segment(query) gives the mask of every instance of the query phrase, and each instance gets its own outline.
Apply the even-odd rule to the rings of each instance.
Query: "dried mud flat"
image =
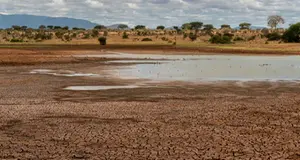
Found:
[[[74,70],[86,67],[90,67],[97,64],[86,63],[62,64],[45,64],[30,66],[0,66],[0,159],[300,159],[300,86],[296,83],[248,83],[236,85],[232,83],[204,84],[175,83],[163,84],[149,88],[120,89],[101,91],[69,91],[61,89],[67,86],[91,84],[98,85],[113,85],[128,82],[101,78],[67,77],[27,74],[30,70],[38,68],[73,68]]]

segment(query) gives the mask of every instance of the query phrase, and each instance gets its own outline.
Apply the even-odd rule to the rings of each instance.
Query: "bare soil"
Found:
[[[196,84],[177,82],[158,84],[149,88],[123,89],[100,91],[71,91],[63,90],[64,87],[74,85],[116,85],[130,83],[126,81],[114,79],[79,77],[68,77],[28,74],[31,69],[70,69],[74,71],[96,67],[105,67],[101,60],[76,59],[76,63],[70,63],[71,58],[62,63],[56,60],[51,63],[42,63],[35,61],[31,65],[19,63],[16,65],[8,64],[0,66],[0,159],[300,159],[300,86],[296,83],[285,83],[249,82],[239,86],[235,83]],[[8,49],[16,58],[18,54],[36,56],[36,51],[25,52]],[[51,50],[50,56],[62,54]],[[43,54],[43,58],[48,62],[48,56]],[[79,51],[91,51],[85,48]],[[1,52],[1,56],[5,57],[5,53]],[[77,51],[71,54],[81,54]]]

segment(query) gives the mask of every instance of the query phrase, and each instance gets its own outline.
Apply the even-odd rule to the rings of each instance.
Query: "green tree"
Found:
[[[211,24],[206,24],[202,27],[205,27],[202,29],[206,32],[204,33],[211,35],[212,33],[213,28],[214,30],[214,26]]]
[[[142,25],[137,25],[133,28],[136,30],[142,29],[146,29],[146,26]]]
[[[177,26],[173,26],[173,30],[174,28],[176,30],[176,34],[180,34],[182,30]]]
[[[188,30],[192,29],[192,27],[190,23],[185,23],[180,27],[184,30]]]
[[[48,25],[47,28],[51,30],[55,27],[52,25]]]
[[[230,29],[231,27],[231,26],[227,24],[223,24],[222,26],[221,24],[221,29],[225,29],[226,28]]]
[[[159,27],[158,25],[156,29],[160,30],[164,30],[166,28],[164,26],[160,25]]]
[[[99,37],[98,40],[101,46],[102,45],[106,45],[106,42],[107,38],[105,37]]]
[[[26,26],[21,26],[21,29],[25,31],[28,27]]]
[[[92,37],[98,37],[99,33],[100,32],[96,29],[93,29],[92,32]]]
[[[122,38],[124,39],[128,39],[129,37],[127,33],[125,32],[123,32]]]
[[[44,25],[40,25],[39,28],[41,30],[43,30],[47,27]]]
[[[267,22],[268,20],[268,27],[269,25],[272,29],[275,28],[276,29],[278,24],[284,24],[285,22],[285,20],[283,19],[284,18],[278,15],[271,15],[273,16],[269,16]]]
[[[191,29],[196,30],[198,30],[202,28],[203,24],[202,22],[191,22],[190,21]]]
[[[282,37],[283,41],[286,42],[295,42],[299,43],[300,41],[300,22],[295,24],[294,24],[290,26],[288,30],[286,31],[285,32]]]
[[[129,28],[128,25],[123,24],[119,24],[117,28],[120,29],[128,29]]]
[[[54,28],[55,30],[60,29],[61,29],[61,26],[54,26]]]
[[[17,25],[13,25],[12,28],[14,30],[21,30],[21,27]]]
[[[250,29],[251,24],[246,22],[239,24],[241,30],[242,29]]]
[[[100,29],[98,30],[105,29],[107,28],[103,25],[98,25],[93,28],[95,29]]]
[[[65,30],[69,30],[69,27],[67,26],[65,26],[61,29]]]
[[[190,32],[189,37],[192,41],[195,41],[197,39],[197,35],[193,33],[191,33]]]

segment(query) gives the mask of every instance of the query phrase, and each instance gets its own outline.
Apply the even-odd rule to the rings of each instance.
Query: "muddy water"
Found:
[[[69,90],[102,90],[126,88],[135,88],[149,86],[154,83],[174,81],[193,82],[207,82],[209,83],[219,81],[233,81],[238,84],[242,84],[248,81],[277,81],[300,82],[300,56],[251,56],[229,55],[198,55],[194,56],[190,55],[143,55],[119,53],[111,53],[113,54],[97,55],[82,55],[77,57],[98,57],[113,58],[106,62],[106,63],[110,64],[108,69],[93,69],[86,72],[80,73],[74,71],[64,70],[57,70],[37,69],[30,72],[34,74],[44,74],[56,76],[81,77],[103,77],[103,74],[108,75],[107,78],[133,79],[140,80],[139,84],[135,83],[126,86],[88,86],[70,86],[63,89]],[[124,65],[111,65],[115,63],[118,64],[122,63]]]
[[[127,67],[117,68],[115,74],[121,78],[138,79],[146,79],[152,81],[189,81],[193,82],[206,81],[296,81],[300,80],[300,56],[247,56],[219,55],[200,55],[198,56],[164,56],[163,58],[167,59],[170,57],[170,61],[162,61],[152,60],[153,63],[137,64],[131,65]],[[146,57],[151,57],[151,55],[143,55]],[[135,58],[135,55],[131,55],[132,58]],[[155,55],[153,56],[156,58],[159,56]]]

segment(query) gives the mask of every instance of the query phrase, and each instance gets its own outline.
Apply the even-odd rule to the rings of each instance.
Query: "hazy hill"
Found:
[[[65,26],[69,26],[71,28],[75,27],[82,28],[90,29],[97,25],[97,24],[86,20],[70,18],[62,17],[50,17],[44,16],[24,15],[4,15],[0,14],[0,28],[10,28],[12,25],[27,26],[31,28],[37,28],[41,25]]]

